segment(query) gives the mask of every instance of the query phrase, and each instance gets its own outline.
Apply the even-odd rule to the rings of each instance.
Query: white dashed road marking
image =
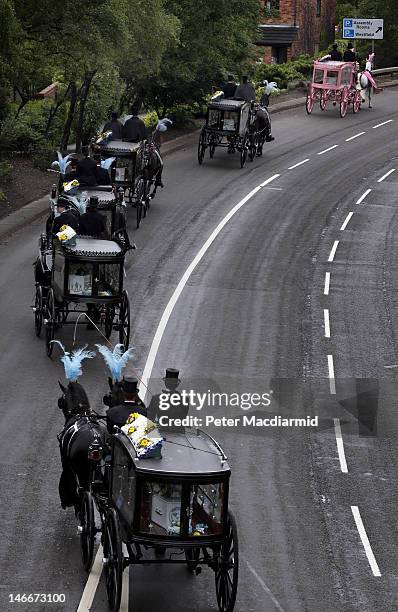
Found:
[[[331,276],[330,272],[326,272],[325,275],[324,291],[324,295],[329,295],[330,282],[330,278]]]
[[[335,395],[336,393],[335,378],[334,370],[333,357],[332,355],[327,355],[328,363],[328,369],[329,381],[330,393],[331,395]]]
[[[334,418],[334,424],[336,441],[338,454],[341,470],[344,473],[348,473],[348,471],[345,454],[344,447],[341,430],[340,421],[338,418]]]
[[[345,141],[348,142],[352,140],[357,138],[366,133],[366,132],[362,131],[364,132],[361,132],[353,136],[346,139]]]
[[[360,514],[358,506],[351,506],[351,508],[358,531],[367,556],[370,567],[374,576],[378,577],[382,576],[374,555]]]
[[[336,144],[318,153],[318,155],[322,155],[338,147],[340,145]]]
[[[298,167],[307,162],[311,160],[308,158],[296,163],[296,164],[289,167],[288,166],[288,170],[291,170]]]
[[[362,203],[363,201],[372,190],[372,189],[368,188],[364,193],[358,200],[356,203],[356,205],[358,205]]]
[[[339,240],[336,240],[333,245],[328,259],[328,262],[333,262],[339,242]]]
[[[395,171],[395,168],[394,168],[390,170],[384,175],[379,179],[378,180],[379,184],[380,183],[383,181],[390,175]]]
[[[393,122],[393,120],[391,119],[376,125],[372,127],[372,129],[376,129],[387,124],[391,122]]]
[[[353,215],[353,211],[349,212],[345,220],[340,229],[342,231],[344,231],[346,228],[350,220]]]
[[[330,338],[330,322],[329,311],[328,309],[324,309],[324,318],[325,336],[326,338]]]

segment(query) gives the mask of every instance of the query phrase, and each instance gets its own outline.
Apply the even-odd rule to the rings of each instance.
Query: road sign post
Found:
[[[343,18],[343,38],[348,39],[358,39],[379,40],[383,39],[384,29],[384,19],[369,19]]]

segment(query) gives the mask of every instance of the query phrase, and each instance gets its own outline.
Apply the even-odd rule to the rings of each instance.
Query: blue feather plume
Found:
[[[103,345],[96,344],[95,346],[97,347],[111,373],[113,380],[118,381],[122,381],[122,372],[135,349],[133,347],[124,352],[123,351],[123,344],[117,344],[112,352],[107,346]]]
[[[89,201],[89,197],[87,192],[85,191],[79,195],[75,195],[75,196],[69,194],[65,197],[73,203],[78,210],[80,214],[84,214],[86,211],[87,206]]]
[[[73,382],[76,382],[77,378],[82,375],[82,361],[88,358],[90,359],[95,357],[96,353],[93,351],[86,351],[87,345],[81,348],[75,350],[71,353],[65,350],[65,348],[62,343],[56,340],[51,341],[58,344],[61,348],[65,354],[60,358],[64,366],[66,379]]]
[[[116,157],[111,157],[101,160],[101,168],[107,169],[108,171],[112,164],[116,159]]]
[[[69,154],[64,157],[62,155],[58,150],[57,152],[58,160],[52,162],[51,166],[53,167],[58,166],[59,170],[61,174],[65,174],[68,167],[71,163],[70,158],[71,158],[71,154]]]

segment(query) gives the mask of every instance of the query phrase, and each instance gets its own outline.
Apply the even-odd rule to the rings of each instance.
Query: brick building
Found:
[[[333,41],[336,9],[336,0],[260,0],[263,18],[259,28],[260,32],[256,44],[261,50],[260,57],[267,63],[283,63],[298,55],[305,53],[312,55],[323,49]]]

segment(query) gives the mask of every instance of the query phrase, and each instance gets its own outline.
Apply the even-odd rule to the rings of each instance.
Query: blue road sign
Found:
[[[344,32],[343,37],[346,38],[355,38],[355,30],[353,29],[344,29]]]
[[[352,28],[353,26],[353,20],[351,19],[343,19],[343,28]]]

